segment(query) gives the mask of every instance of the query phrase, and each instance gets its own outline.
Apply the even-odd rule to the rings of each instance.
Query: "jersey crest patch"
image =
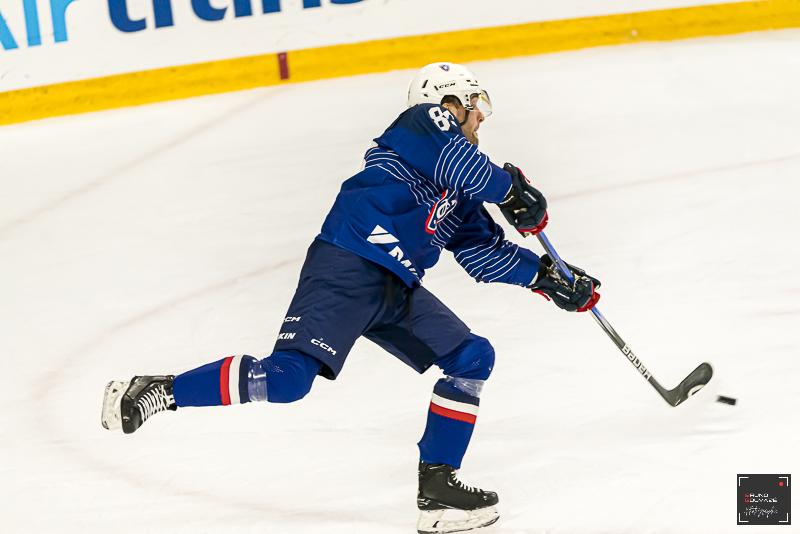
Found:
[[[433,206],[427,218],[425,225],[425,231],[429,234],[435,234],[438,223],[447,217],[455,208],[458,202],[456,198],[446,198],[448,194],[448,190],[445,190],[440,198]]]

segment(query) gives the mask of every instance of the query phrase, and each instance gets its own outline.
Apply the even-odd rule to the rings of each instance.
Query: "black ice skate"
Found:
[[[499,501],[496,493],[467,486],[457,479],[455,468],[445,464],[430,464],[419,462],[419,487],[417,500],[420,516],[417,527],[420,534],[461,532],[491,525],[499,519],[499,514],[495,506]]]
[[[118,381],[112,381],[106,386],[103,403],[102,420],[103,427],[110,430],[121,428],[125,434],[133,433],[151,416],[162,411],[177,409],[173,396],[173,384],[174,376],[137,376],[132,378],[130,382]]]

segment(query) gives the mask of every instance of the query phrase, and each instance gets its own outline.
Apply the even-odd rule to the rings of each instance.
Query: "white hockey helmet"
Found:
[[[469,69],[462,65],[448,62],[438,62],[427,65],[421,69],[412,80],[409,87],[407,105],[410,107],[423,103],[441,104],[444,97],[451,96],[457,98],[464,107],[470,111],[478,108],[486,118],[492,113],[491,101],[487,92],[483,89],[475,76]]]

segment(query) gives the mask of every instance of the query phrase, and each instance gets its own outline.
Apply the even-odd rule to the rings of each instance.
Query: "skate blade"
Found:
[[[463,532],[492,525],[499,520],[499,513],[494,506],[473,510],[455,510],[447,509],[427,511],[421,511],[417,526],[418,534],[441,534],[457,532]]]
[[[130,384],[129,382],[119,381],[112,381],[107,384],[104,394],[101,421],[102,426],[106,429],[111,430],[120,429],[122,425],[121,418],[121,401],[123,396]]]

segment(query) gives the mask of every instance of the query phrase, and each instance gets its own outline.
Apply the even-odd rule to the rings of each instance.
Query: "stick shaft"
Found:
[[[595,320],[623,354],[647,381],[666,399],[665,395],[666,391],[658,382],[640,359],[634,353],[602,314],[596,305],[590,310]],[[557,265],[561,274],[567,278],[570,282],[575,281],[572,273],[565,262],[558,254],[544,232],[540,232],[536,236],[544,248]]]

